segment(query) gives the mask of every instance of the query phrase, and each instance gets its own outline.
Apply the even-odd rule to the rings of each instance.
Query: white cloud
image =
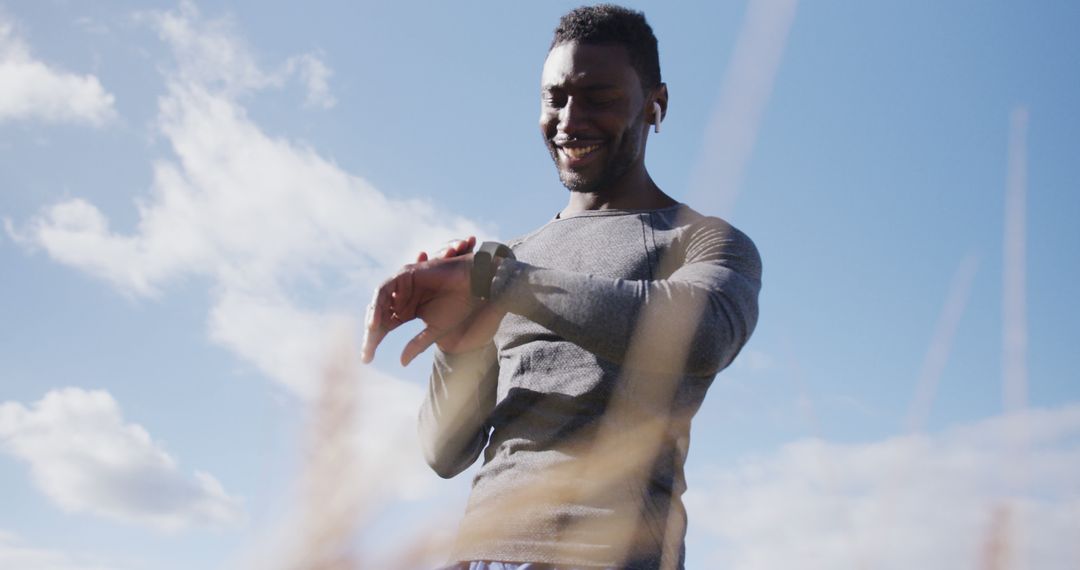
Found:
[[[110,34],[110,27],[105,23],[94,18],[82,16],[75,19],[74,22],[75,26],[88,34],[103,36]]]
[[[73,556],[63,552],[36,547],[27,544],[18,536],[13,533],[0,530],[0,568],[24,570],[106,570],[112,567],[90,560],[86,557]]]
[[[476,223],[437,211],[425,201],[392,199],[305,146],[267,135],[249,118],[236,93],[268,85],[270,81],[238,39],[232,37],[222,22],[204,23],[189,3],[178,12],[143,16],[157,26],[162,38],[173,49],[177,68],[166,78],[169,92],[159,100],[158,126],[175,153],[175,159],[156,162],[151,195],[140,201],[137,231],[126,235],[112,230],[104,213],[86,200],[71,199],[48,207],[21,228],[9,227],[9,233],[26,246],[40,247],[58,261],[103,278],[127,293],[145,296],[160,295],[162,286],[187,276],[209,277],[219,300],[210,313],[211,336],[296,393],[305,393],[321,367],[317,347],[325,335],[313,331],[366,305],[371,285],[420,250],[454,237],[480,232]],[[295,289],[315,289],[318,296],[342,294],[320,285],[327,279],[345,282],[345,313],[300,307]]]
[[[182,1],[177,12],[150,12],[139,14],[137,19],[155,27],[161,39],[171,47],[177,58],[177,68],[168,71],[170,80],[181,85],[200,85],[229,96],[280,84],[283,78],[262,70],[241,38],[234,33],[232,23],[227,17],[208,21],[202,19],[196,6],[191,1]]]
[[[177,58],[177,68],[170,72],[170,80],[183,85],[199,85],[230,97],[270,87],[282,87],[291,77],[298,77],[306,89],[305,106],[328,109],[336,105],[336,100],[329,90],[329,79],[333,72],[320,58],[310,53],[290,57],[275,70],[267,71],[260,67],[251,51],[236,32],[230,18],[203,20],[193,2],[181,2],[178,12],[153,12],[141,14],[138,19],[149,22],[157,29],[162,40],[169,44]]]
[[[355,450],[364,463],[362,467],[370,477],[365,478],[368,495],[383,500],[413,500],[422,498],[430,490],[435,479],[423,459],[419,444],[415,420],[425,392],[420,387],[400,381],[391,376],[365,368],[358,398],[357,425],[354,440]]]
[[[698,478],[709,481],[686,493],[694,549],[707,540],[715,566],[740,569],[807,568],[950,569],[979,567],[993,539],[1004,546],[1005,568],[1071,569],[1080,554],[1075,541],[1080,528],[1080,404],[1053,410],[1035,410],[1019,415],[994,418],[933,435],[910,435],[867,444],[839,444],[811,439],[788,444],[772,455],[743,460],[738,466]]]
[[[4,20],[0,13],[0,86],[0,123],[18,119],[35,119],[50,122],[68,122],[100,125],[115,116],[113,95],[104,89],[97,77],[90,75],[79,75],[55,69],[33,58],[27,44],[16,34],[12,23]]]
[[[161,296],[169,284],[191,277],[207,280],[214,297],[207,324],[210,337],[291,392],[307,399],[315,394],[335,329],[353,327],[375,284],[419,251],[453,238],[482,232],[473,221],[435,210],[427,201],[393,199],[304,145],[268,135],[250,118],[240,100],[260,89],[279,85],[282,73],[265,73],[225,20],[205,22],[191,4],[185,2],[177,12],[143,14],[140,19],[153,25],[174,54],[175,64],[165,75],[166,93],[160,99],[156,125],[175,155],[156,161],[150,194],[138,201],[139,218],[135,230],[127,234],[111,228],[108,217],[92,203],[76,198],[51,205],[25,224],[8,224],[8,234],[29,249],[42,249],[55,260],[101,278],[129,295]],[[373,371],[364,380],[381,397],[363,410],[362,439],[369,448],[376,440],[384,461],[410,466],[393,478],[388,494],[414,495],[424,468],[415,441],[415,414],[421,392],[416,387]],[[312,56],[297,56],[282,64],[286,74],[299,73],[307,80],[311,103],[327,106],[331,100],[325,80],[330,71]]]
[[[237,523],[243,518],[238,500],[229,496],[215,478],[198,470],[190,477],[183,474],[174,459],[139,425],[124,422],[119,406],[108,392],[67,388],[51,391],[29,409],[18,402],[0,403],[0,449],[29,464],[34,484],[59,507],[72,512],[85,512],[118,520],[149,525],[166,530],[195,526],[225,526]]]
[[[297,73],[304,82],[307,92],[305,104],[310,107],[320,107],[326,109],[336,106],[336,99],[329,91],[329,78],[334,72],[318,58],[310,54],[305,54],[288,59],[286,67],[289,73]]]

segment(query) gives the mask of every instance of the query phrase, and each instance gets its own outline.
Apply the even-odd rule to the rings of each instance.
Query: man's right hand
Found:
[[[452,240],[448,242],[446,246],[435,252],[433,259],[443,259],[463,255],[472,251],[477,241],[475,236],[471,236],[462,240]],[[416,260],[417,263],[428,261],[429,257],[426,251],[420,251]]]
[[[382,284],[377,291],[369,308],[361,356],[364,363],[372,361],[377,347],[389,332],[408,321],[418,318],[425,322],[426,328],[407,343],[400,361],[405,365],[435,342],[442,350],[449,353],[465,352],[477,349],[491,341],[504,313],[490,304],[471,297],[470,276],[472,264],[471,250],[476,238],[470,237],[439,252],[440,257],[428,261],[425,251],[418,255],[418,263],[406,266],[399,273]]]

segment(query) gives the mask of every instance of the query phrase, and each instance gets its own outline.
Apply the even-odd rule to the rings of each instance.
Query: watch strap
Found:
[[[473,296],[482,299],[489,299],[491,292],[491,285],[494,278],[496,267],[494,261],[495,257],[515,259],[511,249],[502,243],[489,241],[483,243],[473,257],[473,263],[470,277],[471,292]]]

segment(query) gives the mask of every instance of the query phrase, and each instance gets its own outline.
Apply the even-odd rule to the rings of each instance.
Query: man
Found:
[[[578,8],[561,18],[542,72],[540,130],[570,197],[566,208],[541,228],[505,246],[489,243],[473,254],[475,238],[456,243],[430,261],[425,253],[380,287],[370,308],[362,357],[368,361],[387,332],[414,318],[422,319],[427,327],[407,344],[401,359],[405,364],[432,344],[437,344],[429,393],[420,411],[419,428],[427,461],[441,477],[453,477],[484,454],[453,555],[457,569],[683,568],[685,513],[681,500],[691,420],[716,373],[730,363],[755,328],[761,265],[750,239],[720,219],[703,216],[665,194],[647,173],[644,158],[650,126],[658,130],[668,106],[668,89],[661,80],[656,39],[641,13],[610,5]]]

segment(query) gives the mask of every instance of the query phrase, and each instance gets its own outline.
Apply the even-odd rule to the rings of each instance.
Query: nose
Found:
[[[573,97],[569,97],[563,107],[559,110],[558,117],[558,131],[571,135],[575,132],[580,131],[582,127],[587,121],[588,116],[583,104]]]

